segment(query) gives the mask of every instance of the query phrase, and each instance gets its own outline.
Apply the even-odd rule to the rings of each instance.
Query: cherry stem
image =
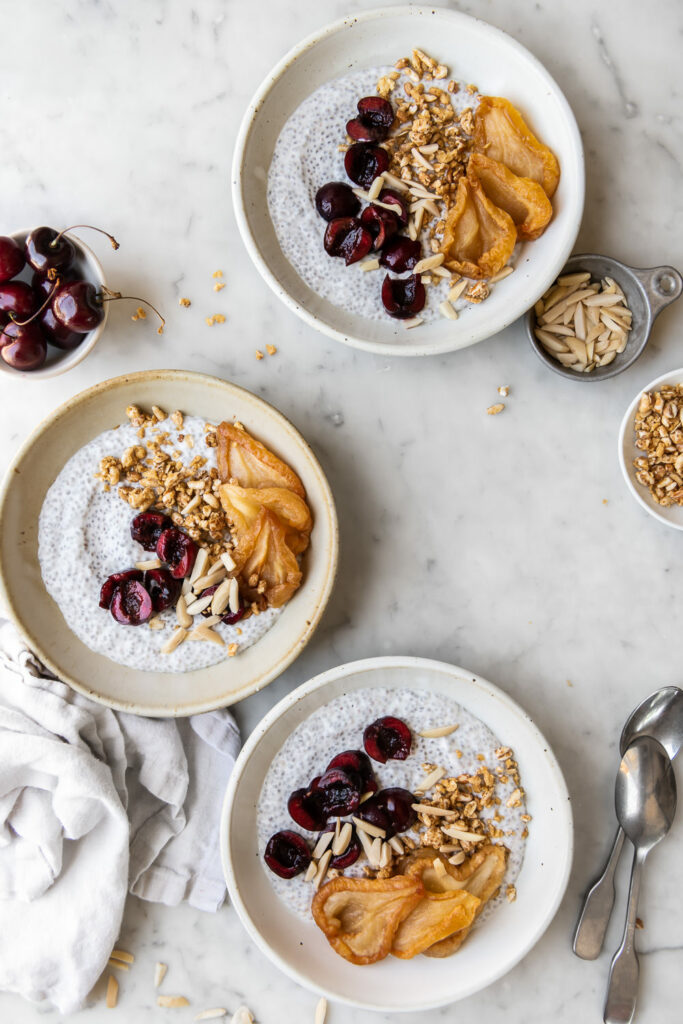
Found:
[[[54,297],[55,293],[61,282],[58,275],[54,279],[53,286],[50,292],[42,304],[29,318],[22,322],[16,320],[14,313],[10,311],[9,318],[16,326],[21,327],[26,326],[39,316]]]
[[[61,231],[50,243],[50,248],[55,248],[64,234],[78,228],[87,228],[98,232],[108,237],[114,250],[117,250],[120,246],[116,239],[110,234],[102,229],[86,224],[77,224]]]
[[[118,292],[115,292],[103,286],[102,290],[104,294],[101,297],[100,302],[126,300],[135,301],[143,304],[149,307],[157,316],[161,323],[157,333],[162,334],[165,326],[165,319],[152,303],[145,299],[134,296],[125,296]]]

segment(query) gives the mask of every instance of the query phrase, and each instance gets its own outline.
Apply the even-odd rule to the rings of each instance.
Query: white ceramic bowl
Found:
[[[582,218],[585,187],[583,149],[576,122],[566,99],[548,72],[523,46],[498,29],[464,14],[442,8],[403,7],[374,10],[345,18],[311,35],[286,55],[262,83],[245,114],[236,144],[233,166],[233,202],[240,231],[253,263],[279,298],[305,322],[333,338],[365,350],[386,355],[428,355],[463,348],[496,334],[524,313],[552,283],[572,250]],[[318,86],[358,68],[392,64],[416,45],[446,63],[460,81],[476,83],[485,93],[505,96],[517,105],[541,139],[555,151],[561,166],[561,181],[553,199],[554,219],[540,239],[522,246],[514,274],[497,285],[485,303],[465,311],[456,322],[443,319],[411,331],[389,317],[376,322],[348,313],[316,295],[301,279],[282,253],[268,211],[266,195],[267,175],[277,137],[289,116]],[[321,259],[327,259],[321,244]]]
[[[117,709],[155,717],[197,714],[233,703],[264,687],[294,661],[314,632],[330,596],[337,568],[338,536],[336,512],[330,488],[315,455],[296,429],[275,408],[242,388],[210,376],[178,370],[143,371],[108,380],[77,395],[53,412],[27,440],[9,468],[0,493],[0,599],[37,655],[59,677],[84,694]],[[130,403],[149,409],[153,404],[206,418],[211,423],[235,417],[293,467],[303,481],[314,522],[311,543],[303,560],[304,582],[272,626],[256,643],[236,656],[206,668],[188,672],[145,672],[120,665],[89,649],[68,628],[60,610],[43,585],[38,558],[38,519],[46,492],[65,462],[93,437],[125,420],[125,409]]]
[[[220,836],[222,860],[231,900],[251,938],[279,968],[303,985],[335,1001],[384,1012],[413,1011],[448,1004],[480,990],[510,970],[540,938],[554,916],[565,891],[572,860],[573,829],[569,795],[557,760],[527,714],[500,689],[464,670],[440,662],[408,657],[381,657],[339,666],[305,683],[278,703],[262,720],[244,746],[232,774],[223,806]],[[302,921],[276,897],[257,851],[257,807],[262,784],[273,758],[292,731],[313,712],[344,692],[373,687],[408,688],[446,694],[488,725],[503,743],[511,746],[518,761],[532,820],[521,871],[516,882],[517,901],[501,907],[474,931],[453,960],[418,957],[409,962],[391,958],[360,968],[345,961],[333,951],[315,924]]]
[[[103,303],[104,316],[100,324],[85,336],[80,345],[71,350],[62,350],[49,343],[46,362],[38,370],[26,371],[17,370],[0,359],[0,371],[26,379],[37,380],[58,376],[81,362],[93,349],[105,329],[109,313],[109,303]],[[66,237],[72,242],[76,250],[75,267],[84,279],[94,284],[98,291],[106,284],[103,268],[93,251],[79,237],[67,232]],[[8,235],[23,246],[31,229],[21,229]],[[33,275],[31,268],[25,268],[17,279],[30,283]]]
[[[648,489],[637,481],[632,460],[643,454],[635,445],[634,423],[637,406],[643,392],[655,390],[665,384],[683,384],[683,368],[663,375],[659,377],[640,389],[630,404],[622,420],[618,440],[618,457],[623,476],[632,495],[641,506],[655,518],[666,525],[683,531],[683,506],[675,506],[664,507],[655,502]]]

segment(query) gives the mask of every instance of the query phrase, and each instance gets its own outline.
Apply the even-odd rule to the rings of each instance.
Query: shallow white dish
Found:
[[[109,302],[104,302],[103,307],[103,319],[97,327],[86,335],[80,345],[70,350],[62,350],[49,343],[46,362],[38,370],[26,371],[17,370],[0,358],[0,371],[29,380],[38,380],[58,376],[80,363],[92,350],[99,340],[105,330],[109,313]],[[94,284],[97,290],[101,291],[106,284],[103,268],[98,258],[89,246],[69,231],[65,237],[72,242],[76,250],[76,265],[84,279]],[[31,229],[21,229],[10,233],[10,237],[23,246]],[[30,283],[33,273],[30,268],[25,268],[17,279]]]
[[[487,986],[511,969],[536,943],[550,923],[563,897],[572,863],[573,825],[568,792],[560,769],[546,741],[523,710],[497,687],[462,669],[436,661],[406,657],[381,657],[342,665],[312,679],[288,695],[267,714],[248,739],[233,770],[223,806],[220,837],[223,866],[231,900],[251,938],[274,963],[297,982],[338,1002],[384,1012],[411,1011],[440,1006],[461,999]],[[409,688],[446,694],[488,725],[504,744],[511,746],[518,761],[532,820],[524,860],[516,882],[517,901],[502,906],[475,930],[453,960],[417,957],[408,963],[391,957],[370,966],[356,967],[335,954],[317,927],[298,918],[276,897],[257,852],[257,805],[262,783],[275,754],[296,727],[314,711],[345,692],[371,687]]]
[[[630,404],[623,418],[620,428],[618,440],[618,457],[623,476],[630,491],[638,503],[655,518],[666,525],[683,531],[683,506],[664,507],[655,502],[648,489],[637,481],[632,460],[643,454],[635,445],[634,423],[637,406],[642,394],[647,391],[652,391],[663,385],[683,383],[683,368],[662,375],[640,389]]]
[[[85,695],[117,709],[155,717],[193,715],[231,704],[266,686],[294,661],[314,632],[330,596],[337,569],[338,533],[334,501],[324,473],[308,444],[284,416],[260,398],[235,385],[210,376],[178,370],[149,370],[108,380],[77,395],[53,412],[24,443],[9,469],[0,491],[0,599],[39,658],[59,677]],[[47,490],[67,460],[89,440],[125,420],[125,407],[131,403],[149,409],[155,403],[170,412],[175,409],[216,422],[237,417],[256,437],[294,467],[305,487],[314,522],[311,543],[303,558],[304,582],[270,628],[257,642],[236,656],[206,668],[183,672],[152,672],[129,668],[91,650],[68,628],[60,610],[44,587],[38,557],[38,518]]]
[[[574,116],[561,90],[541,64],[523,46],[498,29],[462,13],[439,8],[399,7],[375,10],[345,18],[309,36],[283,58],[262,83],[245,114],[236,143],[233,164],[233,203],[241,235],[254,264],[277,296],[310,326],[354,347],[386,355],[428,355],[463,348],[498,333],[532,306],[560,272],[574,245],[583,212],[585,180],[582,144]],[[522,246],[513,275],[498,284],[484,304],[465,311],[457,321],[441,320],[410,331],[389,317],[379,322],[349,314],[315,294],[302,280],[281,251],[268,210],[266,195],[268,169],[281,127],[301,102],[322,84],[358,68],[391,64],[417,46],[446,63],[459,81],[476,83],[485,93],[505,96],[518,106],[540,138],[555,151],[561,165],[561,180],[553,200],[554,218],[540,239]],[[321,259],[327,259],[321,242]]]

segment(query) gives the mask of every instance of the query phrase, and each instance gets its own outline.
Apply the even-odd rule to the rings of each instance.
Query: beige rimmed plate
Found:
[[[557,911],[567,886],[573,853],[573,821],[568,791],[560,768],[548,744],[527,713],[500,689],[465,669],[422,658],[385,656],[338,666],[302,684],[268,712],[245,743],[231,775],[222,812],[220,838],[223,867],[232,903],[251,938],[276,966],[299,983],[335,1001],[377,1011],[390,1012],[425,1010],[459,1000],[486,987],[514,967],[542,936]],[[454,957],[437,959],[420,956],[408,961],[389,958],[360,968],[337,956],[315,924],[301,919],[278,899],[258,854],[257,811],[262,785],[275,755],[299,723],[340,695],[367,688],[408,689],[447,696],[485,723],[516,757],[531,819],[522,867],[516,881],[517,901],[503,904],[473,932]],[[280,829],[290,827],[285,806]],[[381,706],[376,706],[377,717],[385,713]]]
[[[0,494],[0,597],[38,657],[57,675],[83,694],[117,709],[154,717],[196,714],[231,704],[268,685],[296,658],[313,634],[331,593],[337,568],[338,532],[335,506],[330,487],[311,448],[284,416],[260,398],[235,385],[210,376],[178,370],[161,370],[136,373],[108,380],[77,395],[50,415],[25,442],[9,469]],[[38,520],[45,494],[66,461],[94,436],[125,421],[125,409],[130,403],[149,408],[154,403],[169,411],[178,409],[214,422],[235,417],[293,467],[303,481],[314,520],[310,549],[304,555],[302,585],[268,632],[243,653],[208,668],[182,673],[138,671],[118,664],[86,647],[68,628],[59,609],[43,585],[38,559]]]

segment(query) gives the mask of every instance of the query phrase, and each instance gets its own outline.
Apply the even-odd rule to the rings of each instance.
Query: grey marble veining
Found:
[[[456,1006],[404,1018],[407,1024],[475,1019],[486,1024],[572,1024],[600,1020],[609,955],[590,965],[573,958],[569,943],[581,893],[606,852],[613,829],[612,790],[621,722],[643,695],[661,684],[680,683],[683,660],[681,535],[648,518],[627,493],[616,461],[616,433],[624,407],[643,383],[683,363],[683,302],[663,312],[646,353],[630,371],[601,385],[583,388],[549,373],[530,350],[520,323],[473,349],[419,362],[388,360],[353,351],[318,336],[278,303],[249,263],[237,233],[228,191],[231,150],[245,104],[267,71],[297,39],[333,18],[372,6],[371,2],[268,3],[70,0],[0,5],[3,47],[0,190],[3,231],[41,223],[93,222],[114,232],[122,246],[116,254],[96,242],[112,288],[148,297],[168,315],[168,330],[159,338],[151,323],[131,323],[129,307],[114,307],[106,334],[91,357],[65,377],[38,383],[0,377],[1,468],[45,412],[85,387],[130,369],[176,366],[216,373],[265,396],[296,423],[322,459],[338,502],[342,539],[340,578],[323,622],[308,650],[278,681],[237,709],[245,732],[294,685],[343,660],[402,651],[468,666],[504,688],[528,709],[557,752],[572,794],[576,821],[576,857],[567,897],[546,935],[520,965],[496,985]],[[455,5],[509,31],[541,59],[561,84],[577,116],[586,146],[588,183],[586,211],[577,249],[607,252],[635,265],[682,264],[681,6],[672,0],[617,4],[479,1]],[[140,1024],[154,1012],[153,965],[158,958],[170,964],[166,991],[185,993],[193,1005],[173,1018],[186,1021],[205,1006],[249,1004],[261,1024],[312,1020],[316,998],[281,975],[248,940],[231,907],[213,916],[130,901],[120,942],[138,957],[131,973],[122,975],[119,1017]],[[642,906],[640,1024],[665,1024],[680,1019],[683,950],[681,824],[649,860]],[[57,1015],[0,994],[0,1021],[27,1024]],[[329,1024],[369,1024],[385,1017],[331,1007]],[[99,988],[78,1021],[104,1024],[109,1019]],[[486,417],[500,383],[512,387],[503,415]],[[257,363],[253,350],[276,343],[279,354]],[[214,294],[211,273],[223,268],[227,288]],[[208,328],[204,317],[222,311],[228,323]],[[616,946],[621,922],[616,914],[606,948]],[[191,310],[179,309],[180,295],[192,298]]]

